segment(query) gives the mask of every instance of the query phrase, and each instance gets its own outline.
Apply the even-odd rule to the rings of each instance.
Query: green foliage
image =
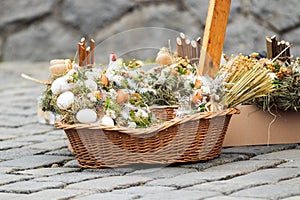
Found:
[[[54,113],[58,113],[58,109],[56,105],[57,97],[58,96],[53,95],[53,94],[51,90],[51,86],[47,86],[46,90],[44,92],[42,99],[42,110],[45,111],[49,111]]]

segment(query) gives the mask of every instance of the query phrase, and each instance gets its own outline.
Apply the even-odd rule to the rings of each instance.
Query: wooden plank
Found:
[[[210,1],[204,34],[202,47],[204,52],[201,54],[198,71],[199,75],[205,75],[207,72],[209,76],[214,77],[218,71],[222,54],[227,25],[230,9],[231,0],[210,0]]]

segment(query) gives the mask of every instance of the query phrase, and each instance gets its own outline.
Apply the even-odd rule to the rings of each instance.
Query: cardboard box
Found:
[[[255,145],[278,144],[296,143],[300,143],[300,112],[289,111],[283,112],[284,111],[279,112],[273,111],[277,116],[276,118],[269,113],[263,111],[255,106],[248,105],[244,106],[240,106],[239,108],[241,112],[239,115],[233,115],[230,122],[229,127],[224,140],[223,146],[234,146]],[[275,121],[272,123],[273,119]]]

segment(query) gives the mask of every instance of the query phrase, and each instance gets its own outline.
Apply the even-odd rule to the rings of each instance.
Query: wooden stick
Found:
[[[79,66],[83,66],[83,61],[82,56],[83,58],[82,47],[82,43],[79,42],[78,45],[78,62]]]
[[[89,45],[86,49],[86,65],[91,65],[91,50],[89,49],[91,49]]]
[[[190,39],[186,39],[185,41],[186,47],[186,54],[188,55],[186,55],[188,59],[191,59],[192,55],[191,57],[191,43]]]
[[[95,46],[95,42],[92,38],[90,41],[91,51],[91,61],[90,61],[93,66],[94,64],[94,56]]]
[[[192,40],[191,43],[191,51],[192,53],[191,58],[191,62],[192,64],[196,62],[197,60],[198,62],[197,51],[197,42],[194,40]]]
[[[85,66],[86,64],[86,50],[83,45],[80,46],[81,50],[81,54],[82,52],[81,56],[82,66]]]
[[[179,57],[183,57],[183,51],[181,39],[178,37],[176,38],[176,42],[177,52]]]
[[[198,37],[196,41],[197,43],[197,57],[199,60],[201,53],[201,37]]]
[[[227,25],[230,9],[231,0],[210,0],[207,18],[205,28],[203,42],[203,47],[207,55],[201,54],[198,70],[199,75],[205,75],[208,71],[209,76],[214,78],[219,69],[223,48]],[[207,58],[211,56],[211,60]]]
[[[277,40],[276,35],[274,35],[271,37],[272,43],[272,58],[276,57],[277,56],[279,52],[278,51],[277,44]]]
[[[180,33],[180,37],[183,51],[182,53],[182,57],[184,58],[187,56],[186,47],[187,49],[185,41],[186,37],[184,33]]]
[[[273,58],[273,54],[272,41],[270,36],[266,36],[266,45],[267,57],[268,59],[272,59]]]

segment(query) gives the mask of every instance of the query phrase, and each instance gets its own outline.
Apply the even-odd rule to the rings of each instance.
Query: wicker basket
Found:
[[[177,105],[173,105],[175,106],[154,106],[150,107],[151,112],[155,115],[156,119],[163,121],[169,121],[175,118],[176,116],[175,109],[178,109],[179,106]]]
[[[125,165],[144,163],[145,164],[167,164],[187,162],[194,162],[212,159],[221,155],[222,144],[232,115],[240,112],[233,108],[213,113],[209,112],[191,115],[184,118],[177,118],[159,125],[145,129],[132,129],[117,127],[108,127],[79,124],[73,125],[63,124],[57,121],[56,126],[64,129],[70,142],[80,166],[84,168],[91,168],[114,167]]]

